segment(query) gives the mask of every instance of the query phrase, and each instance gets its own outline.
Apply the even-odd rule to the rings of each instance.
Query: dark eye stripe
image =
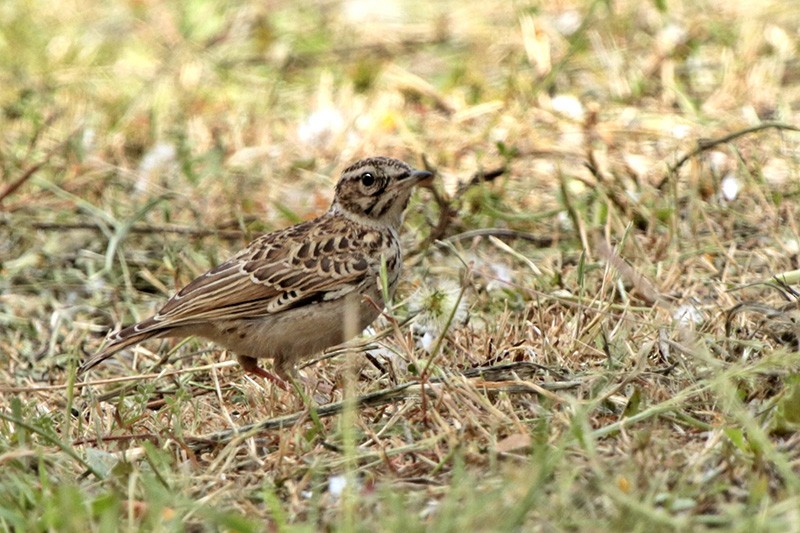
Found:
[[[370,193],[370,196],[375,197],[380,195],[384,192],[388,185],[388,180],[384,179],[380,179],[379,186],[374,192]]]
[[[380,207],[379,212],[375,215],[378,219],[379,218],[383,217],[384,215],[389,209],[392,205],[392,202],[387,201]]]

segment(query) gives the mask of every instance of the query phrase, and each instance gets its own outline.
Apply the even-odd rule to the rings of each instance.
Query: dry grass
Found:
[[[68,2],[54,15],[49,6],[13,0],[0,7],[0,108],[0,521],[4,530],[210,529],[233,530],[695,530],[709,528],[788,531],[800,521],[800,366],[798,308],[800,157],[800,15],[793,2],[645,3],[380,2],[254,3],[225,8],[213,2]],[[328,354],[303,370],[315,387],[289,393],[247,376],[214,346],[200,341],[153,343],[123,353],[76,384],[75,364],[99,348],[108,329],[145,317],[177,288],[259,233],[314,216],[327,208],[337,170],[358,157],[380,152],[437,171],[436,189],[418,192],[406,220],[407,269],[395,308],[354,346]]]

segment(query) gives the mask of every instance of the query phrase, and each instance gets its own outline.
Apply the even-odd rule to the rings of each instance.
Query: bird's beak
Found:
[[[428,184],[432,182],[433,174],[432,172],[420,170],[414,170],[410,175],[411,181],[417,184]]]

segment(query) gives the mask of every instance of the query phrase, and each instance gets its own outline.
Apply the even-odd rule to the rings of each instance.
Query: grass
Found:
[[[800,250],[798,12],[789,0],[716,4],[669,2],[381,2],[248,3],[66,2],[56,14],[49,3],[9,1],[0,12],[0,530],[454,531],[459,530],[795,530],[800,506],[800,393],[796,275]],[[81,382],[74,377],[77,363],[100,347],[108,330],[149,316],[175,290],[259,234],[324,212],[338,171],[361,156],[380,152],[437,171],[435,189],[416,192],[405,221],[406,271],[393,309],[353,346],[329,351],[302,370],[317,387],[287,392],[245,375],[221,349],[202,341],[148,343],[106,362]]]

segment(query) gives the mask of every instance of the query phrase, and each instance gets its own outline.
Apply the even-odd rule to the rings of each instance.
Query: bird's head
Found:
[[[336,187],[335,197],[331,209],[363,222],[379,225],[386,225],[397,228],[401,225],[403,212],[406,208],[414,186],[431,178],[432,174],[427,171],[416,170],[400,160],[386,157],[372,157],[357,161],[343,171]]]

